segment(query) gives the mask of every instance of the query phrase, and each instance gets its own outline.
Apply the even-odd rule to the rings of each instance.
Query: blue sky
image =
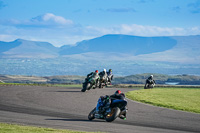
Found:
[[[107,34],[121,34],[141,36],[175,36],[196,35],[200,35],[200,0],[0,0],[0,41],[12,41],[19,38],[28,40],[49,42],[56,46],[60,46],[64,45],[73,44],[80,41],[95,38]]]

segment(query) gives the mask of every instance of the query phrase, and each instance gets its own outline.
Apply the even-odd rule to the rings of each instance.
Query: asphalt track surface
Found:
[[[0,122],[11,123],[16,123],[20,124],[54,128],[63,129],[67,129],[85,131],[98,131],[114,133],[173,133],[196,132],[200,132],[200,114],[191,113],[169,109],[157,107],[140,103],[134,101],[128,100],[128,109],[127,120],[122,120],[118,118],[114,121],[110,123],[103,120],[96,119],[90,122],[87,117],[89,113],[96,105],[99,96],[108,94],[109,95],[113,94],[117,89],[113,88],[96,89],[85,92],[80,92],[81,88],[48,87],[34,86],[0,86]],[[134,89],[120,89],[124,92],[130,91]]]

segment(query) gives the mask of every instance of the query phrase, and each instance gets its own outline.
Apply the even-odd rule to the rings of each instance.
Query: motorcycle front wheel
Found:
[[[83,86],[81,87],[83,87],[81,91],[84,92],[85,92],[87,88],[86,87],[85,83],[83,83]]]
[[[105,119],[107,122],[111,122],[115,120],[119,115],[120,113],[120,109],[117,107],[113,108],[112,108],[110,113],[106,115],[108,116],[105,117]]]
[[[90,121],[94,119],[95,117],[95,115],[96,107],[89,113],[88,118]]]
[[[90,90],[91,88],[91,83],[87,83],[86,88],[86,90]]]

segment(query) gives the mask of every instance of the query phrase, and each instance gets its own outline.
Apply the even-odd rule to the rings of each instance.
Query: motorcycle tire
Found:
[[[86,90],[86,88],[82,88],[82,90],[80,91],[85,92]]]
[[[105,119],[107,122],[111,122],[115,120],[119,115],[121,111],[120,110],[118,107],[114,107],[116,108],[112,108],[110,113],[105,117]]]
[[[149,87],[150,89],[149,84],[146,84],[144,87],[144,89],[149,89]]]
[[[84,92],[86,91],[86,85],[84,84],[83,83],[83,87],[81,91]]]
[[[86,90],[90,90],[91,88],[91,84],[89,83],[87,83],[86,88]]]
[[[94,119],[95,117],[95,115],[96,107],[89,113],[88,118],[90,121]]]
[[[145,84],[144,89],[148,89],[147,88]]]

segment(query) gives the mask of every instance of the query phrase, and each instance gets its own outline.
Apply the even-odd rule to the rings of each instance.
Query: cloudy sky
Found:
[[[107,34],[123,34],[141,36],[175,36],[196,35],[200,35],[200,0],[0,0],[0,41],[12,41],[19,38],[28,40],[49,42],[56,46],[60,46],[64,45],[73,44],[80,41],[95,38]]]

